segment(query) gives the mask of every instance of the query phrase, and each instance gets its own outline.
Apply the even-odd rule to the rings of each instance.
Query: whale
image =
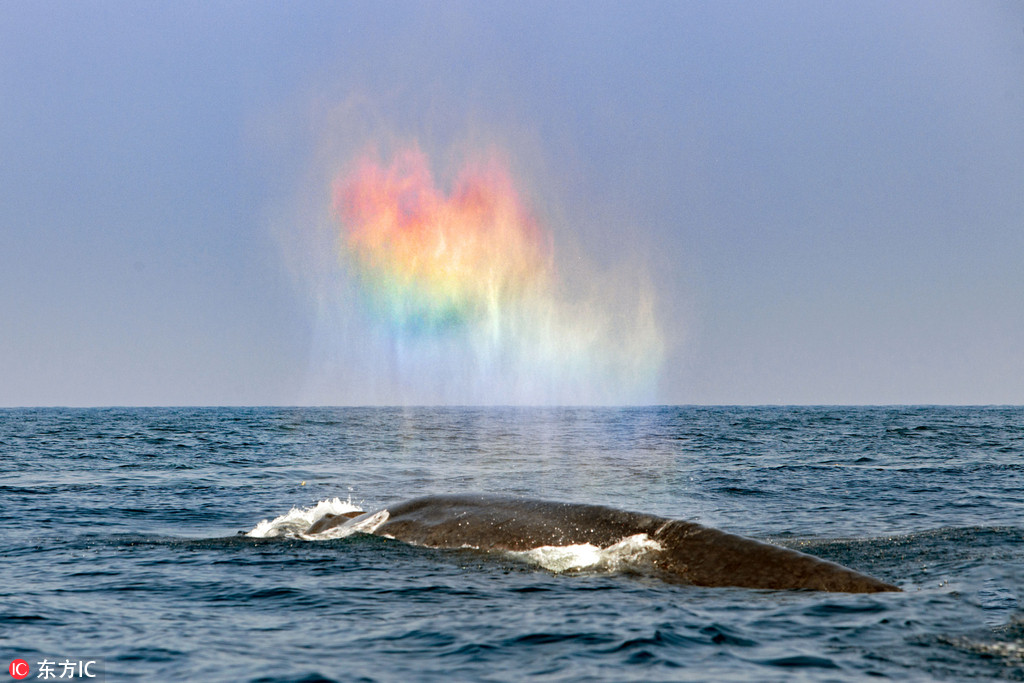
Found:
[[[666,581],[705,587],[732,587],[775,590],[802,590],[853,593],[871,593],[902,590],[896,586],[835,563],[805,553],[726,532],[696,523],[590,504],[548,501],[497,495],[473,494],[465,495],[433,495],[405,501],[374,512],[323,515],[304,532],[306,538],[344,527],[424,547],[444,549],[472,548],[484,551],[528,551],[543,547],[588,544],[605,549],[640,533],[653,542],[646,561],[653,572]]]

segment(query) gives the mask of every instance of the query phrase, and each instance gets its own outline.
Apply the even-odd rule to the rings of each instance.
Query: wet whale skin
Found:
[[[457,548],[470,547],[486,550],[524,551],[543,546],[562,546],[587,543],[604,548],[634,534],[645,534],[663,547],[649,556],[653,568],[667,579],[700,586],[717,587],[733,586],[760,589],[796,589],[856,593],[896,591],[900,588],[820,558],[690,522],[595,505],[537,500],[489,495],[443,495],[418,498],[387,507],[388,517],[373,533],[417,545],[436,548]],[[340,516],[318,520],[307,533],[312,534],[360,520]]]

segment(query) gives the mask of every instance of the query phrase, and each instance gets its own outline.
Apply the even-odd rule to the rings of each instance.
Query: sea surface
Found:
[[[25,660],[35,681],[48,661],[56,677],[69,662],[76,680],[137,681],[860,681],[1024,680],[1024,409],[996,407],[654,407],[650,408],[221,408],[0,410],[0,657]],[[365,534],[320,541],[249,536],[261,523],[341,503],[372,511],[414,496],[463,492],[493,493],[596,504],[686,519],[819,555],[900,586],[904,592],[856,595],[685,586],[605,566],[556,571],[509,554],[423,548]],[[73,666],[92,661],[91,680]]]

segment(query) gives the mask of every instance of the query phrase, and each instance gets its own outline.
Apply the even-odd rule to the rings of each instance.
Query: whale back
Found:
[[[702,586],[736,586],[761,589],[802,589],[833,592],[864,593],[899,591],[897,587],[838,564],[814,556],[696,524],[680,521],[673,521],[653,537],[666,549],[654,560],[660,569],[689,583]]]
[[[894,586],[821,558],[689,522],[588,504],[556,502],[487,495],[439,495],[414,499],[387,507],[387,520],[376,528],[373,533],[417,545],[436,548],[474,548],[482,550],[528,551],[539,547],[589,544],[604,548],[641,533],[658,543],[661,549],[651,554],[652,569],[667,580],[709,587],[731,586],[764,589],[799,589],[859,593],[900,590]],[[349,520],[342,518],[314,528],[319,531]]]
[[[375,532],[408,542],[432,547],[455,548],[469,546],[486,550],[496,549],[522,551],[544,546],[562,546],[587,543],[601,547],[609,546],[628,536],[640,533],[651,535],[668,520],[654,516],[627,512],[602,506],[480,495],[444,495],[419,498],[388,507],[389,519]]]

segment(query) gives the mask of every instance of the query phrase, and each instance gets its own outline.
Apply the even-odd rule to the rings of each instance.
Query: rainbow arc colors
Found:
[[[451,364],[452,381],[463,384],[469,402],[530,403],[570,402],[603,403],[632,402],[651,392],[662,357],[662,344],[648,291],[628,299],[631,311],[594,296],[571,296],[557,276],[554,241],[520,197],[507,166],[497,155],[464,165],[447,194],[437,187],[427,156],[418,147],[410,147],[385,164],[367,156],[333,184],[333,207],[339,229],[337,243],[341,260],[353,275],[368,315],[393,342],[403,381],[414,382],[422,364]]]

